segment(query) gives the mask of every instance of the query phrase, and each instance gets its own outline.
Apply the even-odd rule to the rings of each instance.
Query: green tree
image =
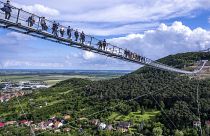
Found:
[[[195,129],[186,129],[184,132],[184,136],[198,136],[197,130]]]
[[[184,136],[184,133],[182,131],[176,130],[174,135],[177,136]]]
[[[153,128],[153,132],[152,130],[154,136],[162,136],[163,131],[161,127],[157,127]]]

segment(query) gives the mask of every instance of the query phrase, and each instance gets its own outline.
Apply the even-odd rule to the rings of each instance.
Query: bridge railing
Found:
[[[32,16],[34,17],[34,21],[35,21],[32,27],[29,27],[37,30],[41,30],[41,26],[40,22],[42,17],[26,11],[20,8],[19,8],[12,6],[12,9],[10,21],[11,21],[18,24],[18,23],[24,26],[28,26],[29,28],[28,19],[31,15]],[[124,55],[125,50],[116,46],[113,45],[109,43],[107,43],[107,45],[105,49],[105,51],[118,55],[125,57],[125,53]],[[97,45],[100,40],[90,35],[85,35],[85,41],[84,45],[86,45],[91,46],[95,48],[99,48],[98,45]],[[52,29],[53,21],[51,21],[47,19],[45,19],[46,24],[48,28],[49,29],[45,30],[43,31],[49,34],[52,34]],[[60,32],[59,32],[61,28],[63,28],[65,29],[65,33],[63,38],[67,38],[68,40],[67,32],[66,34],[67,30],[68,27],[64,26],[60,24],[59,23],[58,30],[58,37],[61,37]],[[75,38],[74,34],[76,30],[72,29],[71,38],[74,42]],[[3,18],[4,18],[5,13],[1,11],[0,12],[0,17]],[[0,7],[1,9],[4,5],[4,2],[1,2],[0,0]],[[79,32],[79,36],[81,33],[82,32]],[[78,43],[79,41],[81,39],[78,39]]]
[[[54,34],[52,34],[52,27],[54,22],[46,19],[44,19],[46,24],[48,28],[47,30],[42,30],[41,23],[41,21],[40,23],[42,17],[26,11],[22,9],[12,6],[11,19],[10,17],[9,22],[15,23],[17,27],[15,28],[21,28],[17,26],[25,27],[24,28],[24,30],[28,32],[22,32],[28,34],[32,32],[32,33],[40,35],[41,37],[44,36],[43,38],[53,39],[53,41],[60,42],[65,42],[69,45],[74,44],[83,48],[85,48],[88,50],[96,52],[101,53],[108,56],[114,56],[125,60],[139,63],[148,65],[154,67],[158,67],[158,68],[176,72],[181,73],[185,73],[190,74],[194,72],[192,72],[187,71],[178,69],[165,65],[142,56],[130,51],[113,45],[109,43],[107,43],[107,45],[105,49],[103,49],[99,48],[98,43],[100,40],[90,35],[85,35],[85,42],[81,43],[79,37],[77,42],[76,40],[75,42],[75,37],[74,35],[75,31],[73,28],[71,34],[71,40],[67,35],[67,27],[60,24],[58,26],[57,32],[58,36],[54,36]],[[34,18],[34,22],[32,27],[30,27],[28,23],[28,18],[31,16],[35,17]],[[65,32],[64,36],[62,37],[59,32],[61,28],[64,28]],[[5,14],[1,9],[0,11],[0,18],[5,20],[4,18]],[[2,8],[3,7],[5,3],[1,1],[0,2],[0,8]],[[13,26],[5,26],[8,27],[15,27]],[[81,34],[79,31],[79,35]]]
[[[128,55],[125,54],[126,50],[122,48],[115,46],[109,43],[107,43],[105,50],[103,49],[99,49],[98,43],[100,40],[90,35],[85,35],[85,41],[84,43],[80,43],[80,39],[78,37],[78,41],[75,41],[75,38],[76,39],[74,34],[76,30],[74,29],[72,29],[71,35],[71,39],[69,39],[68,35],[67,34],[67,27],[61,24],[58,25],[58,32],[57,30],[58,37],[55,37],[52,33],[52,28],[54,21],[49,20],[46,18],[44,19],[47,27],[49,28],[46,30],[42,30],[41,23],[41,19],[42,17],[26,11],[20,8],[19,8],[12,6],[12,8],[11,17],[9,21],[11,21],[17,24],[20,24],[31,29],[38,30],[47,33],[52,37],[55,39],[60,40],[57,38],[63,38],[68,39],[78,43],[79,44],[82,46],[88,46],[92,47],[96,49],[102,50],[106,52],[108,52],[114,55],[117,55],[130,60],[140,62],[146,64],[154,64],[159,66],[161,64],[157,63],[159,62],[153,61],[145,57],[139,55],[133,52],[129,51],[130,54]],[[35,22],[34,22],[32,27],[29,27],[28,20],[29,16],[33,16]],[[60,30],[62,28],[64,28],[65,32],[63,37],[61,37]],[[4,18],[5,13],[1,11],[0,12],[0,17],[3,18]],[[4,2],[1,2],[0,0],[0,7],[1,9],[4,5]],[[79,36],[81,33],[82,32],[79,32]]]

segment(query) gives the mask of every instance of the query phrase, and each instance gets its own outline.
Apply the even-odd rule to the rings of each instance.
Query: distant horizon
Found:
[[[10,69],[4,69],[0,68],[0,70],[56,70],[54,71],[58,70],[71,71],[136,71],[134,70],[118,70],[110,69],[106,70],[104,69],[105,70],[101,70],[87,69],[29,69],[21,68],[23,69],[17,68],[19,69],[14,69],[8,68]]]

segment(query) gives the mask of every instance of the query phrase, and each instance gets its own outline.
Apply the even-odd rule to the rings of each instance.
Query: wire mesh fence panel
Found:
[[[94,47],[94,45],[92,43],[92,37],[88,35],[86,35],[85,38],[85,43],[83,43],[89,46]]]
[[[67,31],[67,27],[60,25],[59,24],[58,30],[59,36],[63,38],[68,39]]]
[[[119,48],[114,48],[113,53],[117,55],[119,55]]]
[[[0,3],[0,18],[4,18],[5,16],[3,10],[2,12],[2,8],[4,7],[4,4],[2,3]]]
[[[45,25],[46,29],[41,29],[44,31],[50,34],[52,34],[52,30],[51,27],[52,29],[52,24],[54,24],[50,21],[45,19],[42,19],[46,21],[45,22],[46,27]],[[41,23],[41,27],[44,27],[42,25]]]
[[[3,18],[1,19],[5,18],[5,13],[4,12],[0,10],[0,18]]]
[[[24,26],[30,26],[28,27],[35,28],[36,29],[38,25],[38,18],[32,14],[29,13],[22,10],[20,10],[18,21],[18,23],[22,23],[20,24]]]
[[[74,29],[72,32],[72,40],[74,41],[78,41],[78,37],[76,35],[76,31]]]

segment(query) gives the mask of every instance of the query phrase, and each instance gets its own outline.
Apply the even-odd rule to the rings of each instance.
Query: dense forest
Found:
[[[73,118],[68,122],[69,127],[80,128],[85,129],[84,133],[80,134],[76,129],[72,130],[71,135],[95,135],[110,136],[119,135],[119,136],[131,134],[132,135],[160,136],[162,135],[166,136],[170,135],[181,136],[198,136],[198,128],[193,126],[193,121],[198,121],[199,114],[197,108],[199,105],[200,109],[201,122],[203,127],[203,135],[208,135],[207,127],[205,125],[205,121],[210,120],[210,83],[209,79],[198,80],[198,77],[188,77],[190,76],[176,74],[147,67],[143,67],[136,71],[127,75],[114,79],[98,81],[91,81],[84,79],[71,79],[63,81],[48,89],[39,90],[29,95],[20,98],[20,102],[27,114],[26,115],[28,119],[32,120],[36,123],[46,120],[55,115],[60,116],[64,114],[70,114]],[[130,122],[133,122],[132,131],[125,133],[121,133],[114,131],[103,131],[96,129],[87,122],[89,121],[79,121],[80,118],[95,119],[99,119],[104,122],[115,124],[116,120],[109,118],[114,114],[118,114],[123,116],[127,116],[134,112],[139,112],[142,116],[148,111],[161,111],[155,117],[144,122],[144,127],[139,128],[139,123],[130,118]],[[158,61],[162,63],[177,67],[178,68],[189,68],[189,66],[194,66],[198,60],[210,60],[210,53],[206,52],[192,52],[183,54],[171,55]],[[0,104],[0,113],[2,121],[17,120],[21,120],[26,117],[21,115],[21,108],[18,104],[17,100],[14,99],[8,102]],[[4,133],[9,131],[13,135],[29,135],[27,129],[12,127],[0,128],[0,135],[8,135]],[[197,89],[199,92],[199,104],[197,103]],[[51,133],[46,132],[40,135],[54,135]],[[47,106],[42,105],[47,102]],[[62,135],[68,135],[63,133]]]

